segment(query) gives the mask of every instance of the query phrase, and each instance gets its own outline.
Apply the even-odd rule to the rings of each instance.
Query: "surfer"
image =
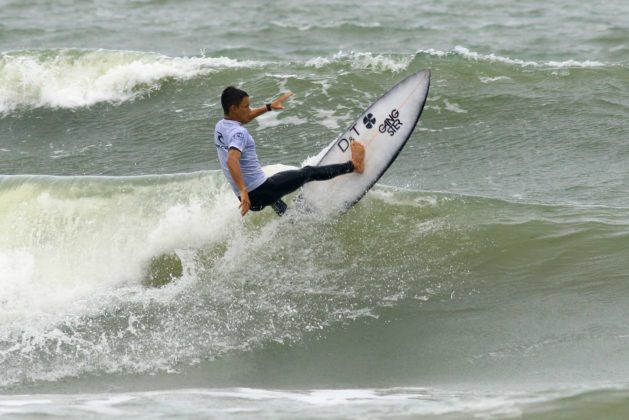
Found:
[[[294,94],[289,92],[262,107],[251,109],[248,93],[232,86],[225,88],[221,96],[221,102],[225,117],[216,124],[214,138],[219,160],[224,174],[241,203],[239,207],[242,217],[250,210],[259,211],[270,205],[278,215],[282,215],[288,206],[282,201],[282,197],[296,190],[308,182],[328,180],[340,175],[353,172],[362,173],[364,169],[365,146],[358,141],[353,141],[351,145],[352,159],[344,163],[322,166],[306,166],[299,169],[280,172],[270,177],[265,176],[257,156],[254,139],[243,125],[265,113],[274,110],[284,110],[283,103]]]

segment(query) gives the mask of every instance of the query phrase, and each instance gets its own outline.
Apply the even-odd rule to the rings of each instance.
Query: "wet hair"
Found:
[[[244,98],[249,96],[246,92],[233,86],[228,86],[230,87],[225,88],[221,96],[221,102],[225,115],[227,115],[232,105],[238,107]]]

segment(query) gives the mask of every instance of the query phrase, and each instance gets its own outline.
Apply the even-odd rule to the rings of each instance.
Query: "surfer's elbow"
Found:
[[[235,158],[229,156],[226,162],[228,168],[233,170],[239,167],[239,160]]]
[[[239,166],[239,162],[241,153],[237,150],[233,148],[229,150],[226,162],[228,168],[238,168]]]

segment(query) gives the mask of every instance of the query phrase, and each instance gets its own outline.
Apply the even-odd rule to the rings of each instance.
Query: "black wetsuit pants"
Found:
[[[260,211],[265,207],[271,205],[275,212],[281,215],[286,211],[287,205],[280,199],[284,196],[295,191],[301,187],[306,183],[313,181],[322,181],[331,179],[338,176],[352,172],[354,169],[352,162],[350,161],[345,163],[321,166],[306,166],[300,169],[284,171],[278,173],[270,177],[260,186],[249,192],[249,196],[252,211]]]

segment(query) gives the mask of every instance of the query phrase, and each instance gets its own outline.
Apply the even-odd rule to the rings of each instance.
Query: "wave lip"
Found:
[[[419,50],[416,54],[424,54],[441,58],[444,58],[452,55],[459,56],[471,61],[482,61],[512,65],[516,65],[521,67],[544,68],[598,68],[607,66],[608,64],[599,61],[587,60],[581,61],[572,59],[568,60],[558,61],[553,60],[544,62],[506,57],[494,54],[482,54],[468,49],[462,46],[455,46],[452,50],[448,51],[434,50],[436,49]]]
[[[331,56],[313,58],[306,61],[304,66],[319,69],[337,65],[349,66],[353,70],[369,70],[377,72],[392,72],[396,73],[408,70],[413,64],[415,60],[427,57],[447,60],[461,58],[465,61],[495,63],[524,68],[541,69],[595,69],[618,66],[623,66],[622,63],[610,63],[591,60],[578,60],[574,59],[539,61],[508,57],[492,53],[486,54],[473,51],[463,46],[455,46],[454,48],[446,51],[431,48],[418,50],[415,54],[379,54],[371,52],[341,51]]]
[[[91,106],[105,102],[117,104],[131,100],[159,89],[164,81],[170,79],[183,81],[206,75],[221,68],[256,67],[264,64],[258,61],[241,61],[224,57],[171,57],[155,53],[108,50],[58,49],[60,50],[35,50],[7,52],[0,55],[0,115],[5,115],[24,108],[52,108],[71,109]]]
[[[569,69],[573,68],[594,69],[619,66],[625,67],[622,63],[606,63],[589,60],[564,60],[536,61],[475,52],[463,46],[457,46],[450,50],[444,51],[433,49],[419,50],[413,54],[390,54],[354,51],[349,52],[341,51],[330,56],[320,56],[298,62],[286,63],[257,60],[242,60],[225,57],[174,57],[148,52],[96,49],[64,49],[12,51],[0,53],[0,117],[25,109],[49,108],[54,109],[73,109],[89,107],[100,103],[121,104],[158,91],[166,81],[172,80],[185,82],[226,69],[241,68],[260,68],[271,64],[297,66],[317,70],[340,67],[347,71],[391,72],[396,73],[407,71],[418,58],[459,59],[483,63],[497,63],[524,68],[541,69]]]
[[[378,71],[387,71],[398,72],[406,70],[411,62],[413,57],[407,56],[400,56],[379,54],[375,54],[368,52],[352,52],[348,53],[341,51],[331,57],[317,57],[309,60],[305,63],[306,67],[312,67],[319,69],[330,65],[334,63],[349,63],[352,69],[362,69],[360,70],[370,69]]]

